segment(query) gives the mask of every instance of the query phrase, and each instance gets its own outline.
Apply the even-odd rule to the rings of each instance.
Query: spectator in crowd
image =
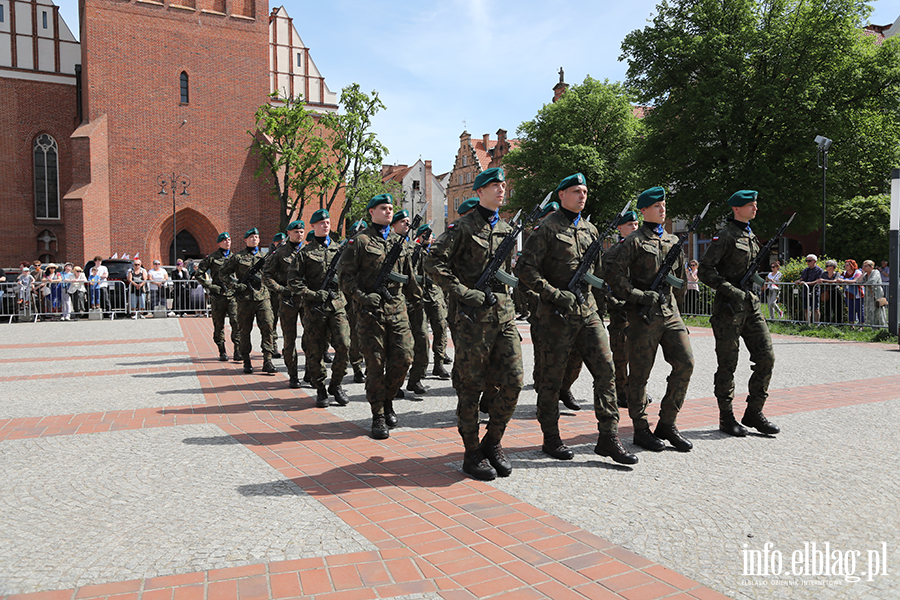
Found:
[[[109,295],[108,291],[109,285],[108,281],[109,273],[107,267],[102,265],[102,259],[99,255],[94,257],[94,265],[97,269],[97,275],[99,278],[99,282],[97,285],[99,292],[99,299],[98,308],[100,308],[111,318],[110,310]]]
[[[157,259],[153,261],[153,267],[148,271],[150,298],[150,310],[154,312],[161,303],[165,310],[166,299],[165,301],[164,287],[169,278],[166,270],[162,268],[161,261]],[[168,316],[174,316],[173,312]]]
[[[32,299],[33,287],[36,280],[27,266],[23,266],[20,274],[17,279],[18,286],[18,301],[20,313],[30,314],[33,308]]]
[[[4,296],[6,295],[7,285],[6,273],[4,269],[0,268],[0,314],[4,314],[6,312],[4,309]]]
[[[852,258],[845,261],[845,269],[842,276],[838,277],[837,282],[844,284],[850,284],[844,286],[845,301],[848,309],[848,323],[863,323],[865,318],[862,308],[863,289],[858,284],[863,275],[862,271],[858,269],[857,264]]]
[[[883,292],[886,297],[888,294],[888,285],[890,277],[890,268],[887,260],[881,260],[881,266],[877,268],[880,273],[883,286]]]
[[[837,262],[830,259],[826,261],[826,267],[823,276],[816,282],[819,287],[820,305],[821,319],[823,323],[837,323],[842,322],[843,312],[839,291],[836,284],[839,275],[836,271],[837,267]]]
[[[61,296],[60,283],[62,279],[55,264],[51,263],[46,266],[40,285],[40,294],[42,301],[41,311],[45,313],[56,313],[60,312],[60,304]]]
[[[688,314],[699,314],[699,306],[700,297],[698,271],[699,264],[697,260],[691,260],[686,268],[687,286],[684,302],[685,304],[685,312]]]
[[[174,298],[173,302],[174,312],[176,316],[181,317],[188,307],[188,303],[190,291],[189,283],[190,275],[182,259],[176,260],[176,268],[171,277],[174,286],[174,290],[173,294]]]
[[[875,267],[874,261],[870,260],[865,260],[863,264],[862,270],[864,274],[860,281],[860,283],[866,286],[866,293],[864,294],[865,322],[876,327],[883,327],[887,324],[886,313],[887,302],[883,290],[880,272]]]
[[[127,271],[126,275],[126,279],[129,290],[132,313],[132,319],[145,318],[146,304],[146,290],[149,278],[147,271],[143,269],[141,260],[135,257],[132,268]]]
[[[87,281],[83,271],[82,267],[76,265],[73,269],[73,277],[72,281],[69,285],[68,293],[72,301],[72,311],[77,317],[83,315],[86,311],[86,294],[85,285]]]
[[[781,264],[777,259],[770,266],[770,272],[766,277],[766,298],[770,319],[774,319],[777,311],[779,320],[784,318],[784,313],[777,303],[780,292],[780,288],[778,284],[782,281],[782,274],[780,270]]]
[[[100,286],[102,281],[99,272],[99,267],[91,267],[91,276],[88,278],[90,290],[90,296],[91,310],[99,310],[102,297]]]
[[[807,322],[818,321],[820,316],[819,313],[819,299],[816,288],[809,286],[820,279],[824,273],[823,269],[817,265],[817,256],[813,254],[809,254],[806,258],[807,267],[801,272],[800,280],[803,284],[803,298],[804,318]]]
[[[42,280],[44,273],[44,269],[40,260],[34,260],[31,265],[30,269],[31,273],[35,280],[36,283]]]
[[[66,321],[71,321],[72,306],[72,302],[70,294],[70,284],[74,279],[75,275],[73,271],[73,265],[71,262],[67,262],[64,266],[61,276],[62,280],[61,291],[61,297],[62,315],[61,320]]]

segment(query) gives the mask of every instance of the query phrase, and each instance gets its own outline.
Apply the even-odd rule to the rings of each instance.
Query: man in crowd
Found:
[[[293,302],[291,290],[288,285],[288,273],[302,247],[304,224],[302,220],[294,220],[287,227],[287,241],[279,244],[266,258],[266,262],[263,268],[263,281],[269,290],[273,311],[277,310],[280,317],[284,346],[283,355],[289,378],[289,387],[295,389],[300,387],[297,365],[298,361],[296,347],[298,317],[301,313],[301,304]]]

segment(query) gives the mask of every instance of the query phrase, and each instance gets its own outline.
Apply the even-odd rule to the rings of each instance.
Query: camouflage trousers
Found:
[[[413,342],[407,313],[404,305],[403,311],[390,315],[385,315],[380,311],[372,311],[357,309],[359,341],[367,366],[366,395],[373,415],[382,414],[385,400],[393,400],[405,379],[413,357]]]
[[[211,312],[214,328],[213,339],[216,345],[224,344],[224,322],[227,315],[231,328],[231,340],[235,350],[240,349],[240,328],[238,324],[237,311],[237,304],[233,297],[229,297],[224,295],[211,296]]]
[[[240,342],[241,352],[245,361],[250,359],[250,355],[252,351],[251,336],[251,331],[253,327],[254,317],[260,330],[262,351],[264,357],[271,357],[274,349],[271,343],[273,316],[269,299],[259,301],[247,300],[240,300],[237,304],[237,314],[240,331]]]
[[[489,405],[489,420],[486,433],[494,440],[501,441],[507,425],[514,412],[524,382],[521,343],[521,339],[513,320],[504,323],[472,322],[464,318],[458,318],[456,326],[456,343],[454,368],[457,378],[457,414],[458,430],[467,451],[473,451],[479,446],[479,403],[481,394],[491,381],[500,389]]]
[[[650,324],[646,324],[636,310],[629,310],[628,315],[628,343],[630,350],[630,370],[628,392],[629,415],[636,429],[648,428],[646,385],[656,357],[658,347],[662,348],[664,360],[673,368],[668,378],[666,392],[660,403],[659,422],[668,425],[674,425],[685,398],[694,365],[694,361],[687,329],[678,313],[667,316],[656,314]]]
[[[432,351],[436,364],[438,356],[441,360],[446,356],[447,344],[447,330],[448,326],[447,321],[446,308],[442,302],[425,302],[424,307],[426,318],[431,328],[432,340]]]
[[[273,352],[278,349],[278,337],[277,326],[281,312],[278,306],[283,303],[278,299],[276,294],[272,294],[270,298],[270,303],[272,307],[273,317],[271,333],[271,343],[273,348]],[[296,324],[294,328],[296,329]]]
[[[629,348],[627,342],[628,319],[625,311],[613,310],[609,312],[608,334],[615,368],[615,386],[617,398],[627,399],[628,393]]]
[[[296,305],[290,306],[283,302],[279,302],[280,305],[279,310],[283,341],[284,345],[282,353],[284,362],[290,378],[298,378],[298,363],[296,343],[297,337],[297,326],[302,310]],[[273,348],[278,347],[273,344]]]
[[[767,399],[769,385],[774,368],[775,356],[768,326],[757,304],[753,309],[735,312],[717,311],[710,319],[715,338],[715,344],[718,366],[714,379],[714,390],[720,413],[732,413],[735,388],[734,381],[734,373],[737,366],[741,338],[749,351],[753,371],[748,384],[748,409],[761,411]]]
[[[311,305],[306,305],[304,309],[303,325],[304,331],[304,351],[306,358],[306,369],[313,386],[317,388],[324,387],[326,372],[324,357],[330,343],[335,351],[332,367],[332,383],[340,384],[345,376],[347,369],[350,339],[350,328],[345,312],[321,311]]]
[[[358,323],[358,310],[354,302],[348,302],[345,308],[350,331],[349,351],[348,360],[354,370],[361,370],[363,363],[363,356],[359,347],[359,339],[357,323]]]
[[[574,344],[568,357],[560,390],[569,390],[580,375],[582,363],[582,359]],[[543,354],[535,351],[533,370],[533,386],[537,391],[541,384],[541,376],[543,365]],[[537,331],[538,317],[535,311],[529,318],[531,337],[532,340],[536,340],[539,334]]]
[[[582,358],[593,378],[594,407],[599,433],[617,433],[619,416],[614,385],[614,366],[605,327],[596,311],[587,316],[569,315],[566,320],[552,314],[548,308],[542,307],[534,341],[536,358],[540,354],[542,364],[540,381],[537,385],[537,415],[545,438],[559,437],[559,393],[566,375],[571,356],[577,356],[579,368]],[[556,359],[566,357],[568,361],[564,362]]]
[[[409,372],[409,382],[419,381],[425,377],[429,360],[429,351],[430,347],[427,324],[425,317],[424,306],[414,307],[407,306],[412,337],[414,341],[413,358]]]

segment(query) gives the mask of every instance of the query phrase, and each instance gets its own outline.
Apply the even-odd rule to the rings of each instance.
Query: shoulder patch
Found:
[[[535,225],[537,226],[534,226],[533,230],[535,231],[539,229],[540,225]]]
[[[712,239],[712,241],[717,241],[719,238],[719,236],[714,236]]]
[[[350,245],[354,244],[355,240],[356,239],[352,238],[347,241]]]
[[[451,229],[455,227],[455,221],[454,223],[450,223],[447,227],[449,229]]]
[[[621,238],[619,242],[620,244],[625,242],[626,238]]]

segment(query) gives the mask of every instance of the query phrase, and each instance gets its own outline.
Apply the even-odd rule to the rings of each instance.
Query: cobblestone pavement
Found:
[[[691,337],[697,366],[678,426],[696,445],[690,454],[640,452],[641,463],[632,468],[620,467],[592,453],[596,432],[586,371],[573,388],[585,410],[561,414],[562,435],[577,453],[574,460],[560,463],[542,454],[531,386],[527,385],[503,443],[515,469],[511,477],[484,484],[461,475],[461,446],[455,430],[455,395],[447,382],[428,377],[428,394],[396,401],[401,422],[388,441],[376,442],[367,436],[371,419],[362,384],[344,383],[352,404],[316,410],[309,388],[289,391],[282,363],[277,376],[243,375],[240,364],[217,362],[208,318],[25,324],[0,328],[0,488],[0,600],[259,600],[269,598],[605,598],[702,600],[720,598],[900,598],[897,501],[900,491],[892,474],[898,443],[891,427],[900,418],[900,363],[896,347],[779,337],[775,341],[777,363],[766,413],[784,429],[777,437],[728,438],[719,432],[711,379],[715,370],[714,341],[709,330],[695,328]],[[805,554],[816,559],[827,543],[833,573],[801,572]],[[648,390],[661,398],[668,368],[659,356]],[[738,395],[745,391],[750,371],[745,352],[737,376]],[[527,325],[520,324],[528,376],[533,359]],[[629,447],[631,428],[625,413],[619,429]],[[781,557],[780,573],[763,573],[758,558],[773,569]]]

